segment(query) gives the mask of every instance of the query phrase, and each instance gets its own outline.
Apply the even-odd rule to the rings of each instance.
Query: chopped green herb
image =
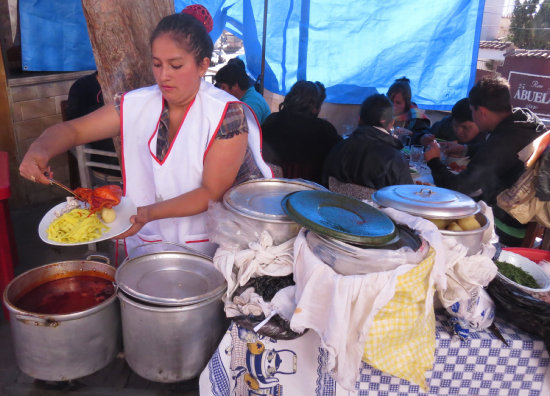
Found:
[[[523,286],[536,289],[540,287],[534,278],[528,273],[521,268],[509,263],[501,261],[495,261],[495,265],[496,264],[500,273],[509,279]]]

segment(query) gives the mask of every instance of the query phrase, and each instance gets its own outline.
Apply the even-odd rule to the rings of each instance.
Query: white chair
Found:
[[[118,158],[117,153],[109,151],[93,149],[85,145],[75,146],[75,155],[77,160],[81,185],[82,187],[89,188],[95,187],[92,185],[91,168],[93,167],[102,169],[121,170],[120,166],[116,165],[93,161],[90,158],[92,154],[113,158]]]

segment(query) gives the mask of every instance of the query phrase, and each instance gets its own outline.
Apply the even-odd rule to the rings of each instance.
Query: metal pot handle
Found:
[[[110,259],[105,255],[98,253],[94,253],[87,256],[86,256],[85,260],[87,260],[87,261],[95,259],[96,260],[103,261],[105,264],[110,265]]]
[[[17,320],[25,324],[38,326],[49,327],[55,327],[59,326],[59,322],[56,321],[49,318],[44,318],[36,316],[16,314],[15,317]]]

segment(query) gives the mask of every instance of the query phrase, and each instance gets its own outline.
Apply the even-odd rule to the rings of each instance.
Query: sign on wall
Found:
[[[540,116],[550,117],[550,76],[525,73],[510,71],[508,79],[512,96],[512,103],[513,107],[519,107],[528,108],[536,114]]]

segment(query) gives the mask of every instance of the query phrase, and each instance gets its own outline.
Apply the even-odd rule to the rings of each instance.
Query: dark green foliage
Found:
[[[509,39],[513,42],[516,47],[526,49],[550,49],[550,0],[525,0],[522,2],[516,0],[512,14],[509,35]]]

